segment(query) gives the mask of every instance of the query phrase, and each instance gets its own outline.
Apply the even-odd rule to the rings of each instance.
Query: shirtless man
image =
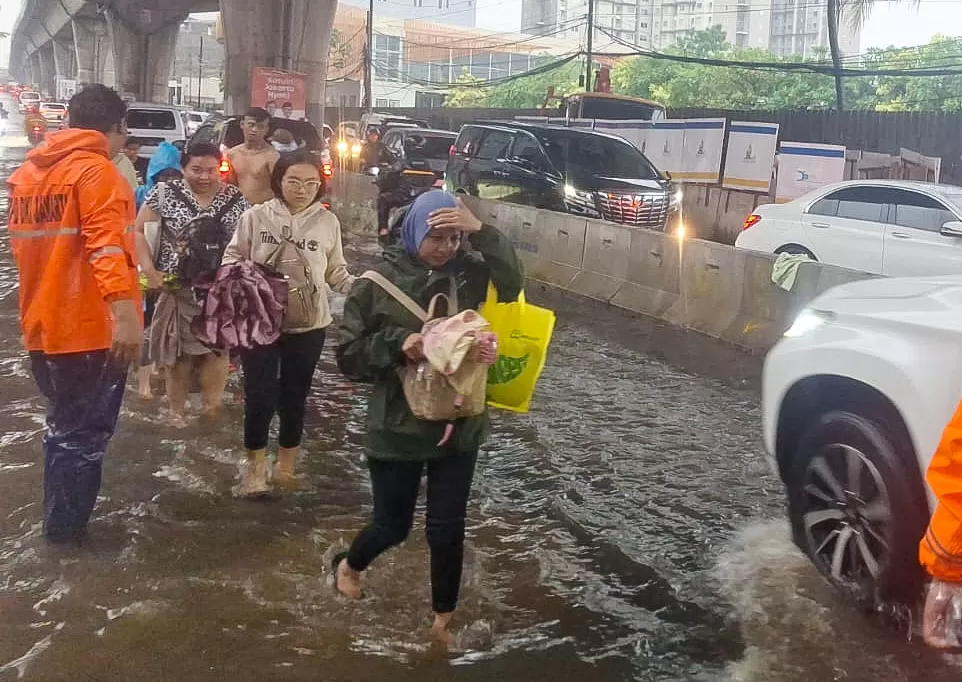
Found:
[[[228,150],[227,157],[232,170],[230,182],[237,185],[243,194],[252,205],[266,202],[275,197],[271,188],[271,174],[280,155],[266,139],[269,126],[270,117],[267,111],[261,108],[253,108],[243,117],[242,126],[245,142]]]

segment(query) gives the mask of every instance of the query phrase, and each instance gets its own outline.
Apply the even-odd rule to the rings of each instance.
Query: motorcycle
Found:
[[[42,127],[39,123],[34,123],[29,126],[27,137],[28,141],[31,145],[37,145],[43,141],[46,135],[46,127],[45,123]]]

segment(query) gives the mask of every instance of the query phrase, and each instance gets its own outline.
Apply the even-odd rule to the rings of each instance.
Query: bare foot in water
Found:
[[[448,628],[453,617],[453,613],[444,613],[446,614],[435,613],[434,620],[431,630],[432,637],[440,644],[448,648],[453,648],[456,644],[456,639],[455,634]]]
[[[170,427],[177,429],[182,429],[188,427],[188,422],[186,416],[182,414],[171,413],[168,418],[168,423]]]
[[[350,599],[357,600],[361,599],[362,595],[360,576],[360,572],[351,569],[345,556],[337,565],[335,577],[335,587],[341,594]]]

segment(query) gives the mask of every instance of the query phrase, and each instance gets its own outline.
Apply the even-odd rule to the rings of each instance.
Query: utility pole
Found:
[[[292,16],[293,10],[292,6],[293,0],[283,0],[281,19],[282,24],[281,69],[288,71],[292,70],[291,50],[292,34]]]
[[[594,10],[594,0],[587,0],[588,4],[587,15],[587,31],[586,54],[586,65],[585,90],[589,92],[592,91],[593,53]]]
[[[375,71],[373,61],[373,36],[374,0],[370,0],[367,16],[367,35],[365,55],[365,86],[364,99],[367,112],[370,113],[373,111],[373,83]]]
[[[197,103],[197,111],[201,111],[202,84],[203,76],[204,43],[204,34],[201,32],[200,39],[199,57],[198,78]]]

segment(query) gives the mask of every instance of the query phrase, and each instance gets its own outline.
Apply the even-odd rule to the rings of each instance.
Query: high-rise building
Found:
[[[399,19],[429,21],[441,24],[471,27],[476,26],[477,16],[477,0],[374,0],[374,12],[377,17]],[[368,0],[342,0],[341,4],[362,8],[366,10],[370,7]]]
[[[609,36],[642,48],[663,49],[672,45],[688,32],[719,26],[725,32],[728,42],[738,47],[767,49],[780,56],[800,55],[810,57],[828,46],[826,10],[824,6],[803,0],[594,0],[595,44],[611,43]],[[585,35],[585,21],[587,14],[587,0],[522,0],[522,32],[571,38]],[[842,51],[847,54],[857,54],[860,46],[860,32],[844,21],[839,36]]]

